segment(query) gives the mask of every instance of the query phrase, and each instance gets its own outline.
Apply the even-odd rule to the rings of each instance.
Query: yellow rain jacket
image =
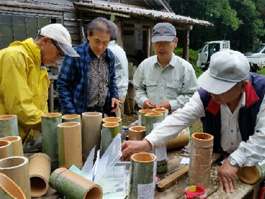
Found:
[[[49,79],[46,67],[41,67],[41,53],[39,47],[34,42],[32,38],[30,38],[22,42],[15,41],[7,48],[0,51],[0,114],[13,114],[17,115],[19,128],[19,133],[24,143],[33,138],[34,130],[41,130],[41,115],[48,112],[47,102],[48,96]]]

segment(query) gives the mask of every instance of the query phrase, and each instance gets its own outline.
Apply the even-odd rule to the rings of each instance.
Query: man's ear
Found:
[[[242,81],[241,87],[243,92],[245,92],[249,81],[247,80],[243,80],[245,81]]]

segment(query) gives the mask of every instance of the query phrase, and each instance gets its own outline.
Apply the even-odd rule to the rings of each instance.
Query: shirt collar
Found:
[[[169,63],[166,67],[167,69],[168,66],[175,67],[177,66],[175,66],[176,64],[176,57],[174,53],[172,53],[172,57]],[[156,56],[156,64],[157,66],[161,66],[162,67],[158,60],[157,55]]]

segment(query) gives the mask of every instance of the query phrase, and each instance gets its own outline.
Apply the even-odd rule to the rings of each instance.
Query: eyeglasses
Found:
[[[59,57],[63,57],[65,54],[64,53],[60,48],[57,42],[52,39],[51,40],[52,42],[55,47],[57,48],[58,52],[57,56]]]

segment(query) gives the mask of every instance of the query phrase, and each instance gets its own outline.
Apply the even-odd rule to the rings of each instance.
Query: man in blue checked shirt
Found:
[[[78,58],[66,56],[65,57],[62,63],[57,82],[57,88],[62,111],[62,114],[81,114],[84,112],[100,112],[105,113],[110,116],[115,114],[119,106],[119,101],[118,90],[115,77],[115,70],[114,63],[115,59],[113,53],[107,48],[110,40],[114,37],[116,28],[110,21],[101,17],[97,17],[88,24],[87,31],[87,41],[83,44],[74,48],[80,56]]]

